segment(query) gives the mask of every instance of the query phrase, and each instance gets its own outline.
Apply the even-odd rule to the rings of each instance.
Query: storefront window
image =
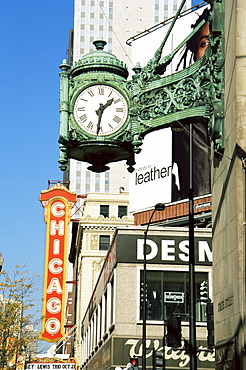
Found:
[[[182,321],[189,321],[189,276],[188,272],[166,271],[147,271],[146,276],[147,288],[146,286],[147,302],[146,310],[147,320],[161,320],[171,318],[177,315],[181,317]],[[208,274],[205,272],[197,272],[195,275],[196,284],[195,282],[196,298],[196,321],[206,321],[206,300],[208,297],[207,293],[208,281]],[[142,320],[142,298],[140,293],[140,317]],[[143,282],[143,272],[141,270],[141,282]],[[143,283],[141,283],[141,289],[143,289]]]

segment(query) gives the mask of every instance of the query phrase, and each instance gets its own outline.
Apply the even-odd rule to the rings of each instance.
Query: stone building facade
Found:
[[[242,0],[231,1],[225,0],[225,102],[224,111],[225,115],[224,124],[224,153],[220,156],[215,153],[213,154],[212,185],[213,207],[212,211],[214,260],[213,264],[214,274],[214,305],[215,327],[215,337],[217,357],[217,369],[246,369],[245,344],[245,311],[246,307],[245,294],[245,221],[246,209],[245,194],[246,122],[246,76],[245,72],[246,62],[245,50],[246,30],[244,25],[246,13],[246,3]]]

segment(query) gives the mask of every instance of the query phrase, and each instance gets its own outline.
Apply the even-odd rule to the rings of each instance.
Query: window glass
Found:
[[[109,187],[110,179],[109,172],[106,172],[105,175],[105,192],[108,193],[109,191]],[[101,27],[100,25],[99,29]]]
[[[100,192],[100,175],[101,174],[97,173],[95,175],[95,192]],[[94,38],[92,37],[90,37],[90,41],[93,42],[94,40]]]
[[[100,235],[99,238],[99,250],[108,250],[110,243],[110,236],[108,235]]]
[[[189,276],[188,272],[168,271],[146,271],[146,281],[147,285],[146,289],[147,299],[146,316],[147,320],[161,320],[171,318],[175,316],[181,316],[182,321],[189,321]],[[195,274],[196,308],[196,321],[206,321],[206,301],[208,297],[208,274],[205,272],[198,272]],[[142,297],[143,285],[143,272],[141,271],[140,317],[142,320],[142,303],[143,301]]]
[[[112,278],[111,283],[111,315],[110,324],[112,325],[114,322],[114,309],[115,311],[114,302],[114,278]]]
[[[118,206],[118,218],[122,218],[122,217],[127,215],[127,206]]]
[[[91,172],[87,170],[86,171],[86,193],[90,192],[91,177]]]
[[[102,216],[109,218],[109,205],[100,205],[100,215],[104,215]]]

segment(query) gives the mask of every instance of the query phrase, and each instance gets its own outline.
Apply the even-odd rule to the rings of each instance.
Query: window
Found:
[[[118,218],[122,218],[122,217],[127,215],[127,206],[118,206]]]
[[[99,238],[99,250],[108,250],[110,243],[110,236],[108,235],[100,235]]]
[[[105,192],[108,193],[109,192],[109,188],[110,178],[109,172],[106,172],[105,175]]]
[[[91,172],[87,170],[86,171],[86,193],[90,192],[91,177],[89,176],[91,176]]]
[[[171,271],[147,271],[146,276],[147,290],[146,288],[147,299],[146,316],[147,320],[163,320],[163,315],[165,320],[174,316],[177,315],[181,316],[182,321],[189,321],[189,272]],[[205,272],[196,272],[196,282],[195,287],[197,303],[196,304],[196,321],[206,321],[206,304],[203,299],[204,297],[204,285],[208,286],[208,274]],[[140,293],[140,317],[142,320],[142,298]],[[143,273],[141,270],[141,282],[143,282]],[[141,294],[143,289],[143,283],[141,283]]]
[[[100,175],[101,174],[97,173],[95,175],[95,192],[100,192]],[[94,37],[90,37],[91,42],[95,41],[94,40]]]
[[[109,205],[100,205],[100,215],[104,215],[102,216],[109,218]]]

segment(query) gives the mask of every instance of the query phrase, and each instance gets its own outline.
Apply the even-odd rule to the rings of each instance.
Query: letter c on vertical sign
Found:
[[[61,202],[54,202],[51,207],[51,213],[56,217],[63,217],[65,215],[65,211],[63,209],[65,208],[65,204]]]
[[[60,312],[61,310],[61,300],[59,298],[53,297],[54,298],[50,298],[47,302],[47,305],[46,305],[48,312],[53,313],[51,314],[56,314]]]
[[[52,258],[54,259],[50,260],[49,265],[49,269],[52,274],[58,274],[62,272],[63,270],[64,269],[60,266],[64,263],[63,262],[61,259],[57,258]]]

